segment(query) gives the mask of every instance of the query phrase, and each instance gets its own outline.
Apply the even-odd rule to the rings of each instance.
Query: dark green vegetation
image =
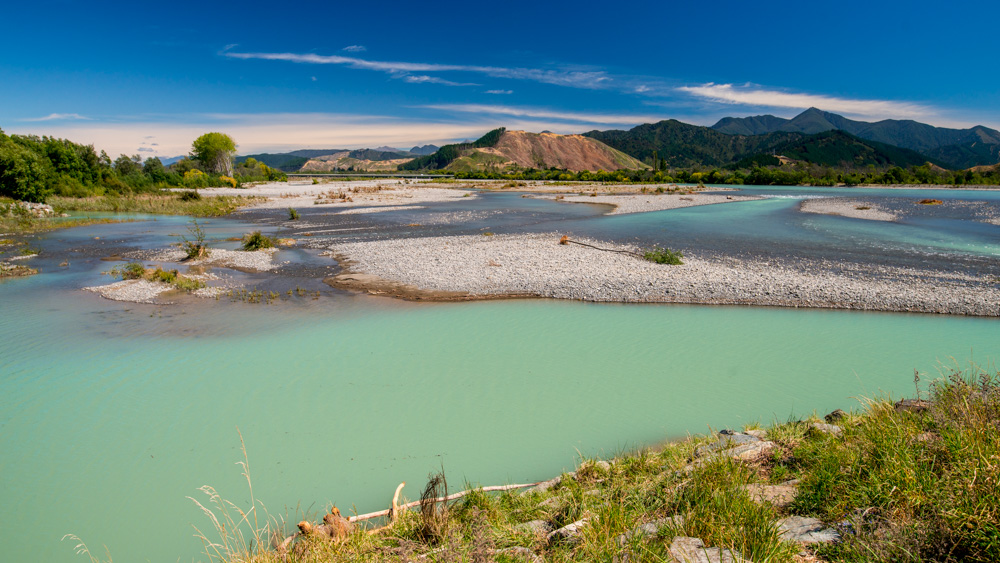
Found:
[[[860,414],[843,414],[835,428],[814,426],[818,419],[780,423],[766,430],[767,447],[755,456],[738,458],[727,455],[697,457],[697,448],[718,437],[695,438],[619,457],[608,463],[588,460],[543,490],[522,488],[491,493],[476,489],[450,502],[432,500],[448,492],[441,475],[432,475],[417,512],[402,511],[395,522],[378,530],[371,520],[352,531],[342,527],[339,539],[313,532],[318,525],[306,523],[305,532],[278,551],[258,548],[274,533],[279,539],[290,533],[269,527],[247,530],[247,519],[211,489],[202,489],[208,494],[218,537],[206,538],[212,560],[269,562],[410,561],[425,558],[434,561],[666,561],[671,543],[678,535],[699,538],[707,546],[736,550],[746,560],[762,562],[812,561],[812,554],[826,561],[986,562],[1000,560],[1000,374],[975,368],[953,371],[931,384],[928,400],[895,405],[887,400],[864,401]],[[777,520],[792,515],[818,518],[841,534],[838,542],[804,546],[782,539]],[[573,538],[550,538],[527,523],[554,529],[585,520]],[[776,485],[785,491],[780,497],[759,492]],[[648,534],[635,532],[642,524],[658,522]],[[343,522],[328,515],[327,522]]]
[[[72,198],[104,196],[115,197],[157,193],[169,188],[186,187],[194,189],[213,186],[235,186],[248,182],[286,180],[284,173],[257,162],[248,160],[231,169],[232,176],[214,173],[214,167],[222,165],[211,144],[193,153],[205,159],[185,158],[166,168],[155,156],[144,161],[137,155],[121,155],[113,161],[103,151],[98,155],[92,146],[74,143],[68,140],[46,137],[15,135],[7,136],[0,130],[0,195],[24,201],[42,202],[53,196]]]
[[[244,236],[241,249],[245,251],[254,251],[267,248],[273,248],[275,245],[274,241],[259,231],[255,231]]]
[[[300,214],[293,208],[288,208],[289,218],[292,221],[297,220],[300,218]]]
[[[949,168],[962,169],[980,165],[991,165],[1000,162],[1000,132],[981,126],[965,129],[953,129],[936,127],[910,120],[885,120],[873,123],[853,120],[831,113],[812,108],[791,119],[785,119],[769,115],[740,118],[724,118],[713,126],[714,130],[732,135],[762,135],[777,132],[794,132],[813,134],[833,130],[839,130],[864,139],[913,150],[944,163]]]
[[[643,257],[649,261],[660,264],[679,265],[683,264],[682,260],[683,254],[679,251],[674,251],[668,248],[654,247],[650,250],[644,252]]]
[[[462,150],[470,148],[487,148],[495,146],[507,128],[502,127],[490,131],[474,142],[446,145],[441,147],[432,154],[416,158],[409,162],[400,165],[399,170],[403,171],[422,170],[426,169],[439,170],[444,168],[453,161],[462,156]]]

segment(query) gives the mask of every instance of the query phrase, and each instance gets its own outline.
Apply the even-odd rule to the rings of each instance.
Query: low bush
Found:
[[[274,241],[259,231],[255,231],[243,237],[242,251],[254,251],[267,248],[271,248],[275,246]]]
[[[662,248],[657,246],[643,253],[643,257],[647,260],[659,264],[678,265],[682,265],[683,254],[679,251],[674,251],[668,248]]]

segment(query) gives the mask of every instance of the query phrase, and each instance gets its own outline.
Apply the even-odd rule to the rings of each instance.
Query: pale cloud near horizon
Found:
[[[435,104],[419,106],[421,108],[466,113],[548,119],[564,120],[578,123],[612,125],[624,125],[656,122],[666,118],[660,116],[646,115],[568,112],[541,108],[536,108],[480,104]]]
[[[486,94],[503,95],[508,95],[513,94],[513,90],[494,89],[496,90],[486,90],[485,92]]]
[[[98,152],[104,150],[113,158],[120,154],[134,155],[139,147],[153,147],[146,139],[156,136],[155,155],[165,157],[189,154],[194,139],[208,131],[224,131],[237,141],[239,153],[282,152],[305,148],[367,148],[385,145],[394,146],[441,144],[476,138],[498,126],[496,120],[486,117],[472,118],[458,122],[445,120],[408,120],[385,116],[301,113],[297,114],[209,114],[179,117],[176,121],[96,122],[60,123],[45,122],[11,129],[7,133],[47,135],[71,140],[78,143],[93,144]],[[530,131],[550,130],[559,133],[576,133],[593,128],[584,123],[569,123],[551,120],[526,118],[509,120],[501,124],[512,130],[519,129]]]
[[[366,47],[362,45],[350,45],[341,49],[342,51],[351,52],[363,52],[368,51]]]
[[[338,55],[320,55],[309,53],[261,53],[222,51],[224,57],[246,60],[270,60],[309,64],[343,65],[352,68],[384,72],[396,76],[407,76],[411,73],[462,72],[481,74],[496,78],[505,78],[534,81],[549,84],[589,89],[600,89],[613,80],[606,72],[589,70],[514,68],[487,66],[405,62],[399,61],[378,61]]]
[[[904,119],[926,119],[937,114],[932,108],[915,102],[843,98],[818,94],[797,93],[746,86],[737,88],[730,84],[707,83],[699,86],[689,86],[677,87],[678,91],[711,101],[725,104],[763,107],[804,109],[815,107],[826,111],[854,116],[881,119],[889,118]]]
[[[82,120],[88,120],[92,119],[76,113],[52,113],[46,116],[35,118],[23,118],[18,121],[31,122],[59,121]]]

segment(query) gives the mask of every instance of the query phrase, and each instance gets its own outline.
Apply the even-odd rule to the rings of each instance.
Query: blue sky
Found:
[[[36,0],[5,6],[0,43],[0,126],[5,132],[57,135],[117,153],[169,156],[187,153],[195,136],[214,129],[232,134],[243,153],[313,148],[404,146],[475,138],[493,127],[569,133],[616,128],[669,118],[709,126],[721,117],[769,114],[790,117],[811,106],[870,122],[886,118],[912,119],[941,126],[966,127],[977,123],[1000,129],[1000,80],[994,39],[1000,4],[994,2],[570,2],[332,2],[244,3],[181,2],[154,4]]]

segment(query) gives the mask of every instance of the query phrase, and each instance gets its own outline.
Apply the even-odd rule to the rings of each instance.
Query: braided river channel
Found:
[[[914,369],[926,383],[947,366],[992,365],[1000,355],[998,318],[812,309],[651,304],[603,304],[550,300],[510,300],[458,303],[418,303],[338,291],[321,282],[339,268],[313,248],[280,250],[275,257],[285,270],[267,274],[233,272],[242,283],[281,294],[272,304],[182,297],[172,306],[108,301],[81,288],[108,282],[109,254],[169,246],[188,225],[189,217],[132,216],[135,221],[48,232],[32,240],[41,253],[29,262],[39,275],[0,281],[0,535],[8,561],[84,561],[64,534],[76,534],[96,553],[121,561],[206,561],[195,526],[213,540],[213,525],[192,500],[208,501],[200,486],[209,485],[242,509],[250,508],[250,494],[240,465],[244,440],[255,498],[268,514],[291,527],[306,514],[315,517],[335,503],[345,513],[385,509],[398,482],[408,482],[404,495],[416,499],[428,474],[443,468],[453,487],[539,481],[573,468],[584,457],[607,457],[685,435],[859,408],[865,397],[915,396]],[[768,260],[796,257],[959,270],[985,276],[1000,276],[1000,226],[976,218],[1000,208],[1000,191],[850,189],[849,196],[888,208],[910,206],[915,196],[963,202],[932,218],[913,213],[894,223],[803,213],[796,207],[803,197],[845,197],[843,188],[753,188],[740,192],[768,199],[628,215],[605,215],[607,208],[495,193],[413,209],[324,218],[352,237],[557,231],[637,245],[658,244],[706,254],[726,252]],[[285,210],[253,211],[202,222],[213,246],[234,248],[226,239],[257,229],[278,233]],[[320,221],[321,210],[302,209],[303,220]]]

